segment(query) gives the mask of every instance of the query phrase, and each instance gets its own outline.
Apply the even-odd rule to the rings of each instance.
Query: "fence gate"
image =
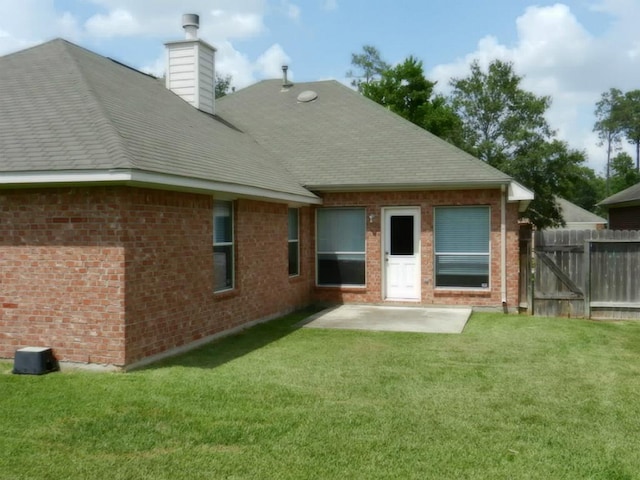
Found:
[[[534,233],[534,263],[533,314],[543,316],[563,316],[610,319],[619,318],[640,318],[640,231],[584,230],[553,230]]]

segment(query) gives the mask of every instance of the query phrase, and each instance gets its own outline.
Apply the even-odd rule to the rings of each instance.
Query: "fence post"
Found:
[[[591,240],[587,238],[584,243],[583,271],[585,276],[584,279],[583,293],[584,303],[584,312],[585,318],[590,319],[591,317],[590,303],[591,283]]]

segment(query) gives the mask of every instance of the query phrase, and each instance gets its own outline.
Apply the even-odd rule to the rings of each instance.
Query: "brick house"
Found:
[[[216,101],[213,97],[214,48],[196,37],[197,17],[185,15],[186,40],[169,43],[166,83],[60,39],[0,58],[0,357],[11,358],[23,346],[50,346],[60,361],[135,367],[196,346],[227,333],[316,302],[397,303],[416,305],[461,305],[516,309],[518,290],[518,218],[533,194],[505,175],[334,81],[295,84],[267,80]]]
[[[616,230],[640,230],[640,182],[605,199],[598,204],[608,211],[608,217],[609,229]]]

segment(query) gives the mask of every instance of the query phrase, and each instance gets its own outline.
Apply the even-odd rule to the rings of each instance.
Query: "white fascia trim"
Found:
[[[0,173],[0,185],[31,186],[60,186],[90,184],[116,184],[211,194],[220,193],[239,197],[284,202],[294,205],[322,204],[322,199],[311,193],[307,195],[281,192],[245,185],[226,183],[186,177],[125,169],[117,170],[49,172],[30,172]]]
[[[534,192],[528,189],[519,183],[515,181],[510,181],[508,188],[508,202],[510,203],[519,202],[519,211],[523,212],[528,208],[529,204],[534,198]]]
[[[509,180],[502,182],[489,181],[485,182],[469,182],[465,183],[455,182],[442,182],[430,184],[372,184],[316,185],[308,184],[304,187],[311,191],[326,192],[349,192],[404,191],[447,190],[481,189],[500,188],[505,185],[509,184]]]

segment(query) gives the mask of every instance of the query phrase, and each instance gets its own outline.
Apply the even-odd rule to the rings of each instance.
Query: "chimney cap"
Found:
[[[197,31],[199,27],[199,15],[195,14],[184,14],[182,17],[182,25],[185,31],[185,36],[187,40],[195,40],[198,38]]]
[[[182,19],[182,24],[183,28],[187,27],[188,26],[194,26],[199,29],[199,15],[197,14],[183,14]]]

